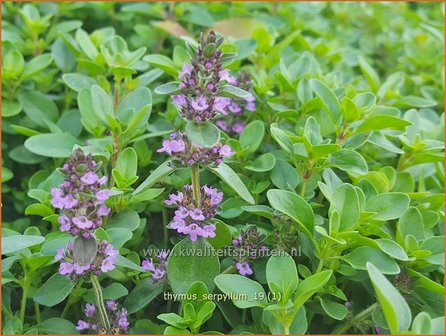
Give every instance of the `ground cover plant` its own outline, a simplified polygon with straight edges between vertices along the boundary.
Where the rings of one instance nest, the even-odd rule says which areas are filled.
[[[196,334],[200,333],[307,334],[444,334],[444,60],[443,11],[442,3],[128,3],[98,2],[24,3],[2,2],[2,334]]]

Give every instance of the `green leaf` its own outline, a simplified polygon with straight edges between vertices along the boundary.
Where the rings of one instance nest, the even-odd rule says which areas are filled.
[[[367,164],[365,160],[360,154],[355,151],[346,149],[343,149],[339,151],[332,153],[328,159],[327,162],[331,167],[335,167],[347,172],[355,174],[362,175],[367,174],[368,170]]]
[[[97,85],[93,85],[91,88],[91,100],[93,109],[97,117],[103,122],[107,125],[108,123],[108,117],[114,117],[114,107],[112,99],[107,92],[105,92],[103,88]]]
[[[315,293],[323,287],[328,281],[332,275],[332,270],[326,270],[321,272],[320,272],[310,276],[303,280],[299,285],[295,294],[295,300],[293,304],[293,309],[296,311]]]
[[[407,235],[412,235],[418,240],[423,240],[425,237],[424,229],[423,220],[420,210],[415,207],[409,207],[399,219],[397,225],[398,229],[404,240]]]
[[[378,75],[376,72],[362,56],[358,56],[358,61],[360,69],[365,78],[369,84],[370,87],[375,94],[378,90],[380,86],[380,80]]]
[[[116,300],[127,295],[128,294],[128,290],[122,284],[118,283],[113,283],[108,286],[104,288],[102,288],[103,294],[103,299],[106,300]],[[96,299],[95,297],[95,293],[93,289],[90,289],[87,293],[83,295],[83,297],[87,302],[94,303]]]
[[[168,260],[167,274],[170,286],[175,294],[185,293],[193,282],[198,281],[203,281],[206,285],[211,293],[214,286],[213,278],[220,272],[220,264],[218,256],[212,253],[214,249],[205,239],[199,238],[196,242],[192,242],[188,236],[174,247]]]
[[[45,95],[39,92],[35,91],[21,91],[18,95],[18,99],[28,117],[37,125],[44,128],[48,128],[46,121],[56,122],[58,117],[58,110],[56,104]]]
[[[151,54],[153,55],[148,55],[143,58],[143,60],[161,69],[172,76],[176,78],[178,76],[178,72],[172,60],[169,58],[163,55],[155,54]]]
[[[242,98],[244,99],[249,98],[253,95],[251,93],[244,90],[238,87],[228,84],[224,84],[220,89],[219,94],[226,97],[237,98]]]
[[[397,218],[404,214],[404,213],[409,207],[410,200],[407,194],[394,192],[385,193],[376,195],[367,200],[366,207],[366,212],[376,212],[372,219],[384,221]]]
[[[224,222],[214,218],[214,223],[216,226],[216,231],[215,229],[216,237],[214,238],[209,238],[207,239],[210,244],[217,250],[225,246],[230,246],[232,243],[232,235],[230,230],[228,226]]]
[[[155,88],[154,93],[160,95],[172,95],[180,92],[179,84],[181,84],[178,82],[172,82],[164,84],[163,84]]]
[[[316,94],[321,100],[323,104],[324,108],[333,121],[339,120],[341,113],[341,106],[339,101],[336,96],[325,84],[320,81],[316,79],[311,79],[310,84]]]
[[[49,54],[43,54],[33,58],[26,64],[25,65],[23,72],[21,76],[21,80],[25,80],[37,74],[50,65],[53,60],[53,56]]]
[[[245,165],[245,169],[252,171],[259,172],[264,172],[272,170],[275,165],[276,161],[274,155],[270,153],[266,153],[258,157],[253,161],[249,162]]]
[[[337,320],[342,320],[346,317],[348,313],[348,309],[342,304],[335,302],[323,299],[324,298],[318,297],[319,300],[323,309],[327,314],[329,316]]]
[[[243,309],[253,307],[265,307],[267,304],[266,295],[264,289],[259,283],[240,275],[234,274],[221,274],[215,277],[215,283],[220,290],[225,294],[233,297],[232,301],[236,307]]]
[[[163,286],[160,284],[154,284],[152,278],[146,278],[139,283],[135,287],[129,294],[126,298],[123,304],[127,309],[129,314],[132,314],[138,311],[142,310],[160,294],[163,290]]]
[[[73,148],[76,145],[80,142],[69,133],[55,133],[53,134],[41,134],[33,136],[29,138],[25,141],[25,148],[29,150],[30,152],[47,157],[62,158],[66,158],[71,156]]]
[[[209,169],[219,177],[235,191],[240,197],[246,201],[251,204],[256,204],[253,198],[244,184],[238,176],[229,166],[222,162],[218,167],[209,167]]]
[[[395,130],[404,131],[406,127],[411,125],[412,123],[408,121],[401,118],[389,115],[381,114],[379,115],[375,115],[368,118],[363,121],[355,131],[355,134],[380,130],[385,129],[390,129]]]
[[[342,259],[349,263],[353,267],[358,270],[366,270],[367,268],[366,264],[372,259],[378,269],[384,274],[397,274],[401,271],[398,265],[391,257],[379,250],[373,247],[367,246],[361,246],[356,248],[348,254],[342,257]]]
[[[394,241],[390,239],[385,238],[382,238],[374,240],[379,246],[382,251],[395,259],[406,261],[410,260],[409,259],[406,253],[402,247],[397,243]]]
[[[342,231],[347,231],[353,228],[359,219],[360,213],[360,206],[358,196],[354,187],[350,184],[344,183],[336,188],[331,198],[331,202],[329,212],[330,215],[333,211],[337,211],[340,217],[340,227],[335,230]]]
[[[198,145],[203,147],[210,148],[216,145],[220,140],[220,130],[217,126],[212,123],[208,122],[202,123],[197,123],[190,121],[188,121],[185,128],[186,133],[193,145]]]
[[[13,101],[9,101],[5,99],[3,99],[2,102],[2,117],[12,117],[18,114],[22,111],[22,107],[21,104]]]
[[[300,227],[309,237],[313,237],[314,221],[314,214],[312,209],[310,205],[301,197],[295,193],[283,190],[276,189],[272,189],[267,192],[267,196],[268,200],[273,208],[283,213],[288,216],[296,222]]]
[[[120,172],[125,179],[129,179],[135,177],[137,172],[137,155],[135,150],[131,147],[127,147],[119,154],[116,163],[115,168],[120,171]]]
[[[249,123],[245,128],[240,135],[239,140],[240,143],[244,148],[245,153],[249,154],[250,153],[254,153],[258,148],[261,144],[264,136],[265,131],[263,122],[259,121],[260,120],[256,120]]]
[[[61,76],[66,85],[72,89],[77,92],[79,92],[83,89],[90,89],[92,85],[96,85],[98,84],[96,80],[88,76],[82,74],[74,73],[68,73]]]
[[[271,292],[273,292],[278,289],[279,289],[282,295],[280,301],[285,304],[288,300],[288,299],[296,290],[299,282],[297,270],[296,265],[294,261],[285,251],[283,255],[271,256],[267,262],[266,271],[266,276],[269,288]]]
[[[125,243],[131,239],[133,235],[131,231],[125,228],[110,228],[112,229],[107,229],[107,233],[109,237],[109,241],[116,249],[120,249]]]
[[[300,178],[295,168],[285,160],[276,160],[275,165],[271,173],[271,182],[278,188],[287,190],[294,191],[300,182]]]
[[[140,224],[140,219],[138,213],[134,210],[130,209],[126,209],[126,210],[117,213],[113,215],[113,216],[107,224],[107,228],[124,228],[129,230],[132,231],[136,230],[139,226]]]
[[[54,317],[43,321],[37,325],[38,331],[39,329],[39,334],[79,334],[79,331],[76,329],[74,324],[66,319]]]
[[[282,130],[279,128],[271,126],[270,130],[273,138],[280,146],[282,149],[286,151],[290,155],[294,153],[294,149],[293,144],[290,139],[288,135]]]
[[[176,170],[176,168],[171,166],[171,162],[170,161],[166,161],[157,167],[133,192],[132,195],[137,195],[141,193],[148,188],[152,186],[157,182],[161,180]]]
[[[391,333],[396,334],[400,333],[409,329],[411,322],[411,311],[407,303],[402,296],[397,290],[381,273],[371,262],[367,262],[367,269],[369,276],[374,288]]]
[[[74,287],[76,283],[75,281],[70,281],[68,277],[56,273],[47,280],[36,292],[33,297],[34,301],[39,304],[45,306],[52,307],[63,301],[71,292]]]
[[[23,249],[36,245],[40,244],[46,239],[41,236],[25,235],[13,235],[11,236],[2,237],[2,255],[6,254],[10,254]]]
[[[119,119],[125,122],[130,128],[130,123],[135,124],[134,127],[144,126],[147,122],[150,115],[152,104],[152,98],[151,93],[149,89],[144,87],[140,87],[133,90],[129,92],[121,101],[118,107],[117,114]],[[142,113],[143,118],[140,120],[132,120],[143,108],[145,113]],[[135,116],[129,111],[133,109],[136,113]]]
[[[98,56],[98,52],[96,47],[91,40],[90,37],[83,29],[79,28],[76,32],[75,34],[76,42],[77,40],[79,46],[83,52],[89,59],[94,61],[97,57]]]

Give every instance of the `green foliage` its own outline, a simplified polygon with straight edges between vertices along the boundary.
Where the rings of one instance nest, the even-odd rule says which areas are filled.
[[[85,303],[95,301],[90,282],[73,282],[57,273],[59,263],[54,261],[56,250],[74,239],[60,230],[58,215],[51,203],[51,190],[64,180],[60,168],[76,147],[93,156],[102,175],[108,176],[110,214],[95,234],[100,241],[109,240],[119,252],[115,269],[100,276],[104,299],[116,299],[128,310],[131,334],[251,333],[256,334],[372,334],[377,333],[444,334],[444,52],[444,13],[440,3],[286,3],[248,2],[170,3],[154,2],[126,3],[110,2],[24,3],[4,2],[2,6],[2,306],[2,334],[74,334]],[[179,93],[182,67],[196,52],[200,33],[214,30],[223,36],[223,62],[233,76],[247,71],[252,81],[256,110],[230,114],[200,124],[182,119],[170,97]],[[183,130],[196,146],[211,147],[217,144],[229,145],[235,154],[218,166],[208,165],[199,172],[200,183],[220,189],[225,195],[213,224],[217,236],[192,242],[167,228],[175,213],[163,203],[167,196],[191,182],[191,170],[157,151],[173,130]],[[230,250],[234,239],[250,227],[255,227],[271,254],[253,259],[246,258],[254,274],[240,275],[233,255],[216,253]],[[143,259],[157,258],[148,252],[159,249],[170,250],[166,280],[158,283],[141,266]],[[225,83],[217,95],[239,101],[252,97],[246,89]],[[246,126],[240,133],[219,129],[217,121],[240,121]],[[182,299],[167,299],[166,294],[185,295]],[[203,53],[212,54],[216,45],[210,45]]]

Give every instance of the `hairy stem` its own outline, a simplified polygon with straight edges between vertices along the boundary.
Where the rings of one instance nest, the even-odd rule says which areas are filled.
[[[199,170],[199,166],[195,164],[195,165],[192,166],[192,177],[191,175],[192,183],[192,187],[194,199],[197,207],[200,207],[201,203],[201,192],[200,181]]]
[[[93,275],[91,277],[91,281],[94,289],[96,300],[96,302],[99,313],[100,318],[102,323],[104,327],[107,331],[110,331],[110,324],[106,310],[104,303],[102,292],[102,290],[97,276]]]

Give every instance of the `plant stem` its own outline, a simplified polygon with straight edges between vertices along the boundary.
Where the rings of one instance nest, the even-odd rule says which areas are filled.
[[[236,269],[236,267],[232,265],[230,266],[221,273],[224,274],[230,274],[234,273],[234,272]]]
[[[34,304],[36,318],[36,322],[39,323],[41,322],[41,318],[40,307],[38,303],[36,301]]]
[[[91,276],[91,280],[95,293],[96,301],[101,321],[104,327],[107,331],[110,331],[110,324],[106,310],[104,303],[102,292],[102,290],[97,276],[93,275]]]
[[[300,194],[301,197],[303,198],[305,194],[307,184],[307,180],[305,178],[304,181],[302,183]]]
[[[28,282],[26,277],[22,288],[23,290],[21,302],[20,317],[21,324],[23,325],[24,323],[26,308],[27,299],[28,291]]]
[[[370,306],[361,312],[359,313],[350,320],[350,322],[338,327],[333,330],[332,334],[343,334],[347,331],[352,327],[357,325],[363,320],[370,316],[375,308],[378,307],[378,303],[375,303]]]
[[[200,207],[201,203],[201,192],[200,181],[199,170],[199,166],[195,164],[195,165],[192,166],[192,177],[191,175],[192,183],[192,187],[194,199],[197,207]]]
[[[164,239],[163,237],[164,246],[166,247],[168,246],[169,238],[169,234],[167,224],[168,226],[167,211],[165,207],[163,207],[162,210],[163,231]]]
[[[290,333],[290,326],[288,325],[283,325],[284,330],[284,334],[287,335],[291,334]]]

